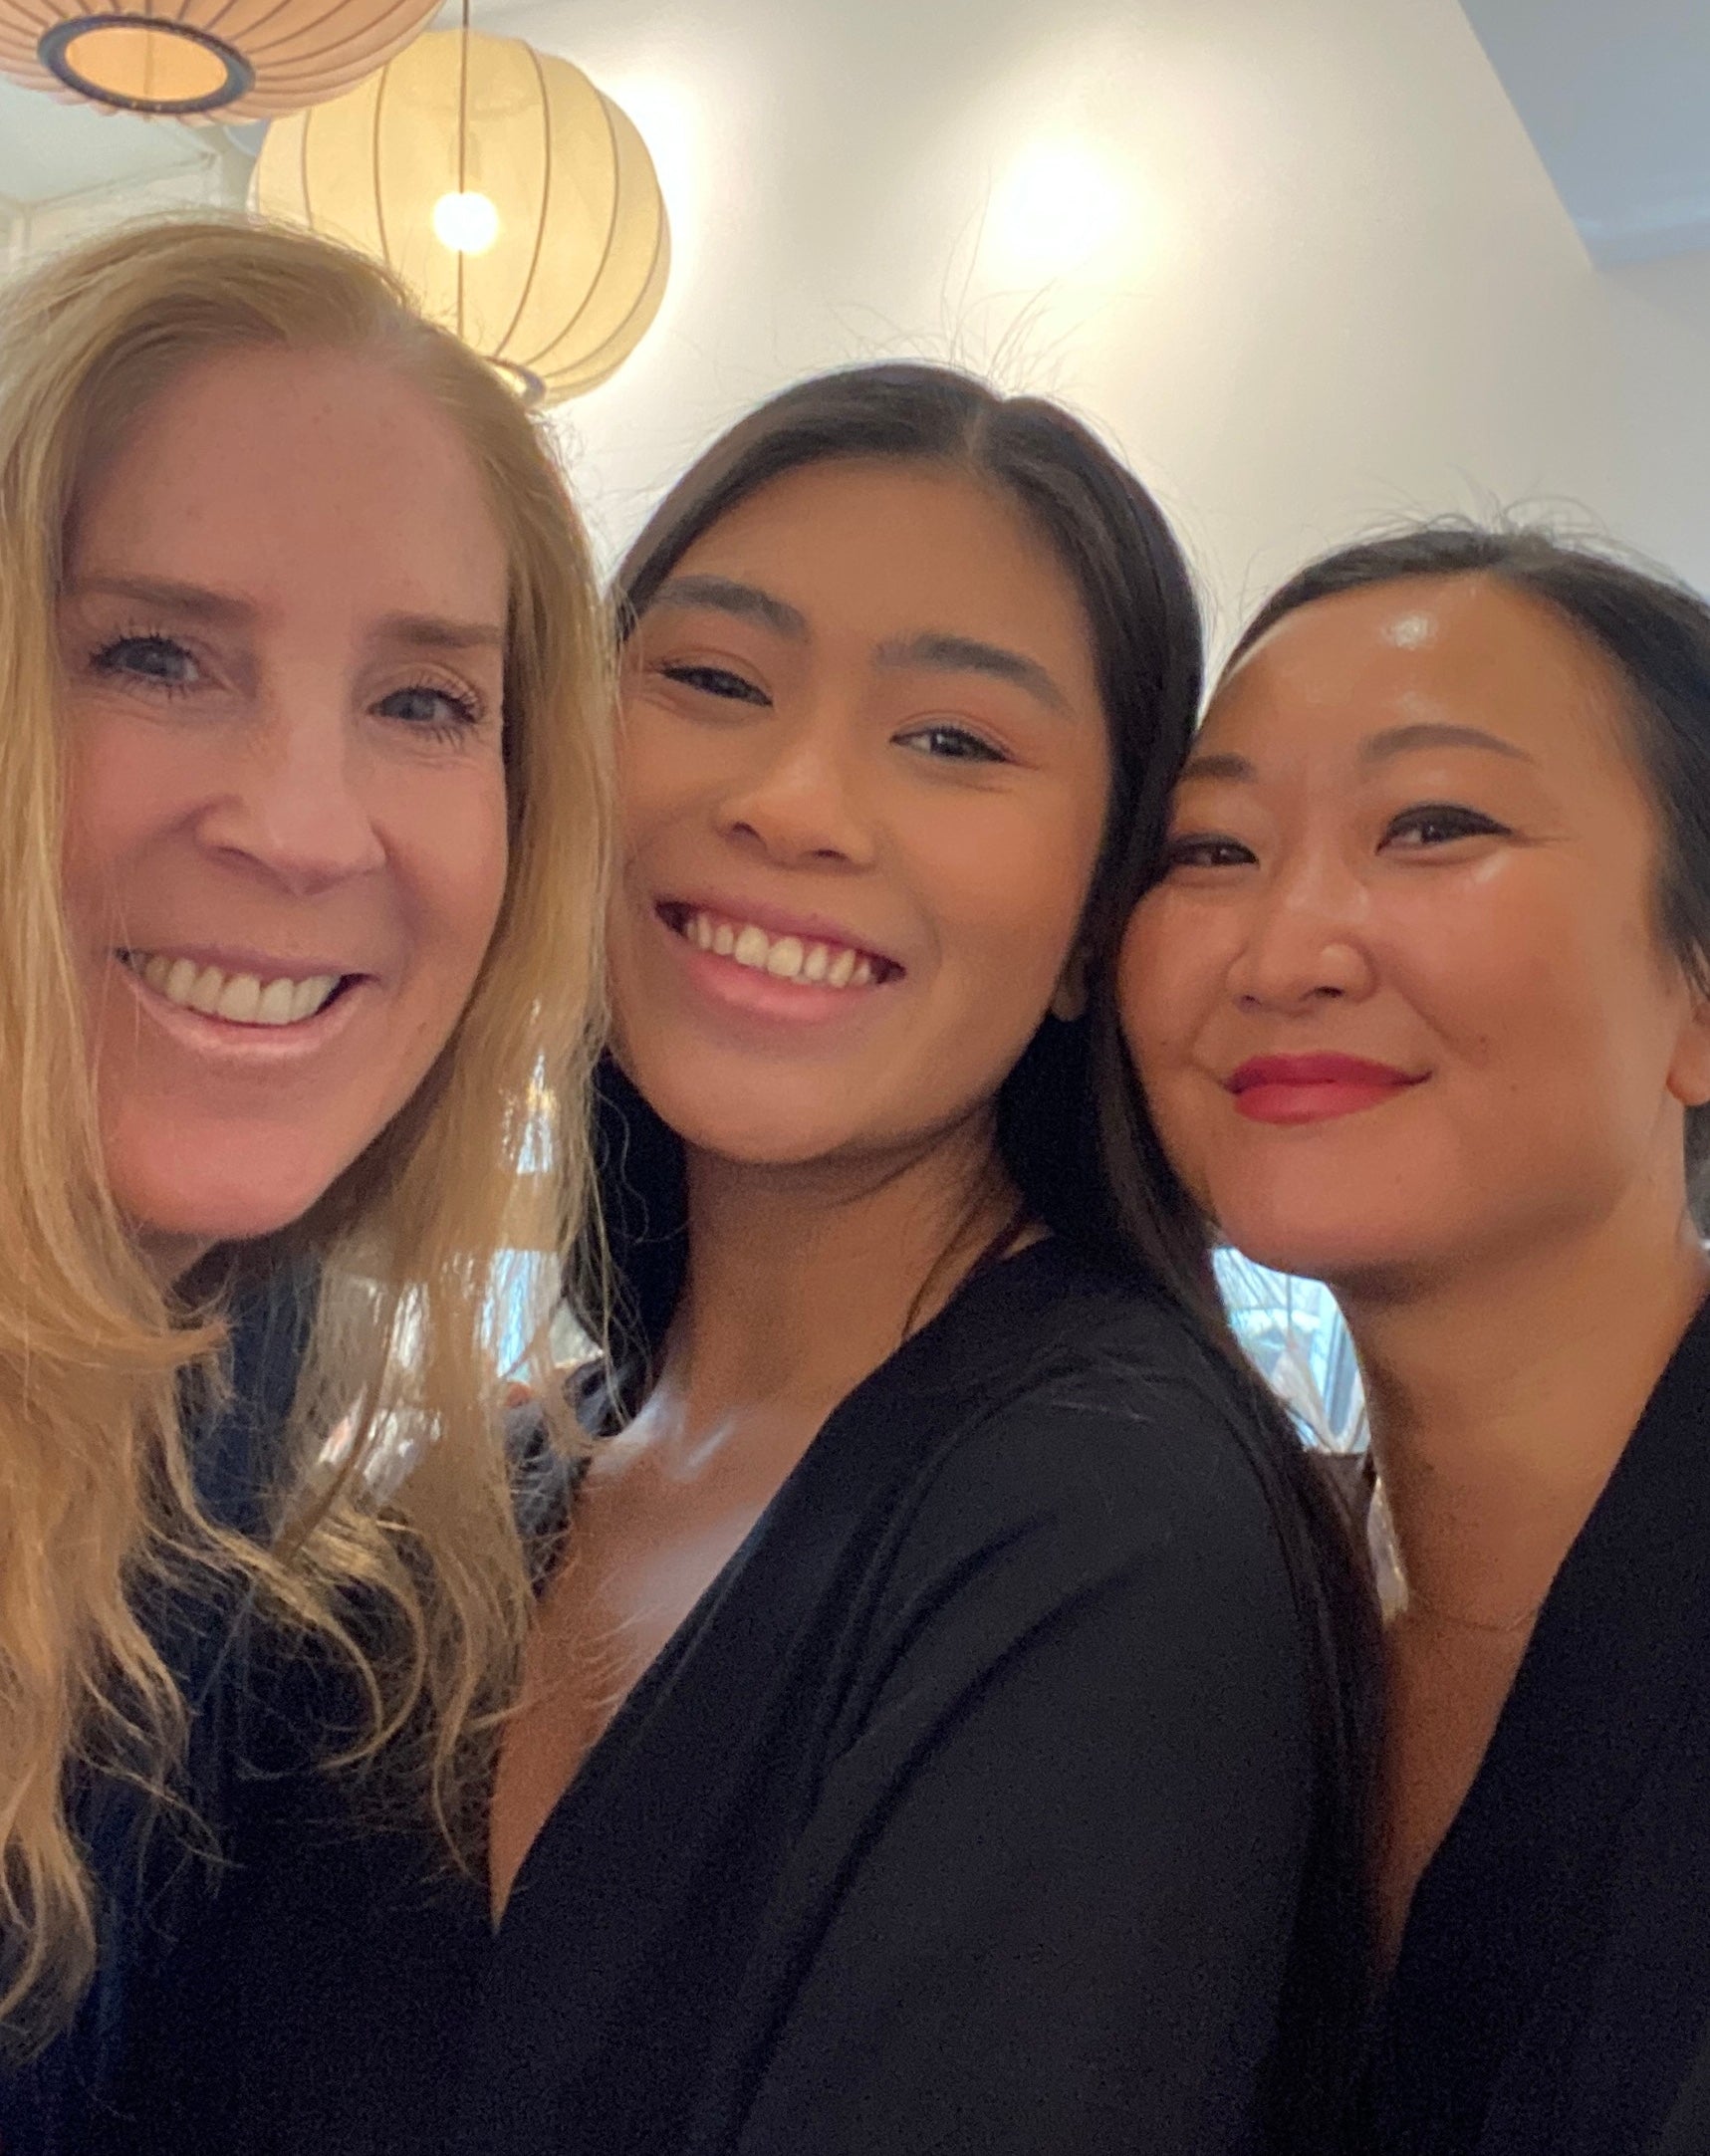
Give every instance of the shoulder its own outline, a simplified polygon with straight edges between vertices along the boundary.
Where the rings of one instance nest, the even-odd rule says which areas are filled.
[[[933,1462],[932,1481],[940,1501],[962,1510],[979,1490],[993,1505],[1015,1504],[1031,1517],[1042,1506],[1145,1522],[1227,1520],[1233,1529],[1264,1527],[1271,1468],[1292,1480],[1299,1451],[1279,1418],[1260,1411],[1248,1388],[1181,1311],[1148,1288],[1059,1260],[1046,1296],[989,1363],[969,1402],[970,1410]]]
[[[1266,1414],[1183,1314],[1146,1289],[1058,1264],[1049,1301],[992,1361],[963,1414],[924,1453],[892,1547],[899,1574],[980,1566],[983,1553],[1004,1552],[1006,1571],[1021,1559],[1067,1592],[1079,1592],[1093,1575],[1140,1586],[1139,1602],[1155,1605],[1159,1597],[1202,1608],[1209,1620],[1287,1636],[1298,1628],[1285,1538],[1292,1499],[1308,1469],[1282,1419]]]

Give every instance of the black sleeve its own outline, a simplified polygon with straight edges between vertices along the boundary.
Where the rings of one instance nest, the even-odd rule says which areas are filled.
[[[1201,1400],[1137,1378],[1014,1404],[952,1458],[905,1532],[868,1694],[797,1850],[774,1934],[797,1967],[753,1970],[753,1995],[789,2003],[751,2057],[734,2148],[748,2156],[1218,2156],[1259,2145],[1259,2071],[1272,2042],[1313,1798],[1305,1649],[1274,1528],[1230,1431]]]

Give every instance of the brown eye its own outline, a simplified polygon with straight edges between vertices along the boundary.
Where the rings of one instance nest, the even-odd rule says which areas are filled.
[[[726,668],[706,665],[667,665],[659,668],[665,678],[709,696],[764,706],[769,705],[770,699],[756,684]]]
[[[1472,838],[1510,835],[1507,828],[1483,814],[1455,804],[1423,804],[1414,806],[1393,820],[1386,829],[1382,842],[1385,847],[1395,843],[1403,850],[1421,850]]]
[[[937,722],[898,737],[900,745],[916,749],[932,758],[951,761],[999,763],[1008,761],[997,748],[968,728],[945,722]]]
[[[1256,854],[1239,840],[1220,835],[1195,835],[1171,840],[1166,846],[1163,867],[1165,874],[1176,867],[1225,868],[1256,864]]]

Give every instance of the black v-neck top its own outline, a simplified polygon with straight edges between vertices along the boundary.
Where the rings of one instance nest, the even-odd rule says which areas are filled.
[[[1710,2152],[1710,1306],[1690,1326],[1546,1600],[1479,1774],[1416,1892],[1382,2023],[1373,2093],[1371,2143],[1386,2156],[1699,2156]]]
[[[432,2156],[1229,2156],[1261,2147],[1259,2085],[1272,2045],[1315,1797],[1306,1641],[1275,1529],[1214,1371],[1167,1309],[1047,1242],[983,1273],[835,1411],[760,1522],[625,1702],[529,1852],[496,1937],[475,1884],[424,1880],[417,1844],[343,1820],[330,1786],[286,1778],[257,1786],[231,1832],[233,1866],[219,1898],[132,2016],[128,2065],[114,2087],[110,2149]]]

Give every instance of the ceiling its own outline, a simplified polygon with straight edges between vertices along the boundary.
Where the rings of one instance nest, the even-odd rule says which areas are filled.
[[[789,379],[822,366],[904,353],[964,362],[1004,383],[1062,396],[1112,437],[1156,487],[1191,546],[1223,633],[1274,580],[1328,541],[1409,512],[1558,503],[1710,585],[1710,162],[1696,120],[1710,110],[1710,0],[475,0],[475,22],[575,60],[631,115],[653,152],[671,216],[673,273],[659,320],[614,378],[556,416],[585,508],[609,561],[686,460],[733,416]],[[116,214],[239,197],[254,132],[111,119],[0,83],[0,269]]]
[[[1593,258],[1604,263],[1649,260],[1710,246],[1710,7],[1702,0],[1462,0],[1467,14]]]

